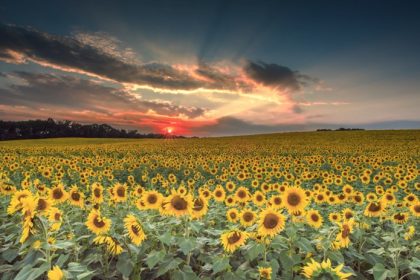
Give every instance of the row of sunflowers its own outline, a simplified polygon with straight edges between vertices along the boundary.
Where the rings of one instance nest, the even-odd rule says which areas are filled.
[[[418,238],[420,210],[418,168],[420,133],[416,131],[289,133],[277,135],[203,139],[131,140],[66,139],[4,142],[0,147],[2,157],[0,161],[0,279],[308,279],[420,279],[420,248]]]

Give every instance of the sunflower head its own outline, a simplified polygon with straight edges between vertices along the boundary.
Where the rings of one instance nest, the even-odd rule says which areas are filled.
[[[225,250],[225,251],[230,253],[235,251],[245,243],[249,236],[247,232],[237,230],[233,230],[223,233],[221,236],[221,242]]]
[[[285,217],[281,213],[277,212],[275,208],[268,208],[260,212],[259,216],[258,229],[258,234],[262,235],[263,236],[268,236],[272,237],[276,235],[284,229],[285,223]]]

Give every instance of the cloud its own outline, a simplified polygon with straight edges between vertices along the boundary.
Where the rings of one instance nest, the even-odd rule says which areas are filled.
[[[146,114],[185,118],[188,119],[196,118],[203,115],[206,110],[202,108],[178,106],[174,105],[169,102],[159,102],[139,99],[130,93],[122,89],[104,85],[92,80],[88,80],[72,76],[56,75],[40,73],[18,72],[14,72],[7,75],[17,78],[20,82],[11,85],[7,88],[0,89],[0,104],[12,106],[25,106],[34,110],[41,108],[61,109],[68,112],[73,111],[89,111],[103,114],[112,115],[118,114],[122,112],[129,114],[134,112],[137,117],[141,114]]]
[[[183,67],[157,62],[139,63],[137,54],[130,48],[121,47],[121,42],[108,34],[99,32],[90,34],[81,32],[75,33],[71,36],[61,36],[42,32],[30,27],[0,24],[0,60],[9,63],[22,64],[29,61],[43,66],[70,72],[74,72],[111,80],[121,83],[135,84],[141,87],[149,87],[159,90],[184,90],[188,91],[201,89],[214,90],[223,90],[252,93],[255,88],[255,84],[252,80],[271,87],[286,88],[290,91],[298,90],[302,87],[311,83],[311,78],[296,71],[292,71],[287,67],[276,64],[257,63],[249,61],[242,70],[239,66],[229,65],[230,71],[222,71],[219,67],[201,62],[197,65],[187,65]]]
[[[176,70],[172,66],[158,63],[140,64],[131,64],[114,55],[110,54],[109,50],[104,50],[100,48],[101,44],[95,47],[91,44],[84,43],[76,38],[72,37],[58,36],[40,32],[32,28],[27,28],[10,25],[0,25],[0,59],[7,62],[22,63],[26,60],[66,71],[79,72],[95,75],[120,82],[129,83],[134,83],[154,87],[174,89],[195,89],[202,86],[201,82],[192,78],[186,73]]]
[[[300,90],[304,86],[308,86],[317,80],[306,75],[302,74],[297,71],[293,71],[288,67],[277,64],[272,63],[270,64],[262,62],[257,63],[252,61],[247,61],[244,70],[247,75],[255,81],[263,84],[267,86],[280,87],[287,90],[292,91],[296,91]]]

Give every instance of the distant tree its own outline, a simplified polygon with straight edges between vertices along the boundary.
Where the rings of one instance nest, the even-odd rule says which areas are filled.
[[[164,134],[155,134],[151,133],[145,134],[138,133],[138,130],[131,130],[127,131],[124,129],[119,130],[107,124],[96,124],[84,125],[67,120],[61,121],[55,121],[52,117],[45,120],[11,121],[0,121],[0,140],[29,139],[63,137],[76,137],[99,138],[164,138]],[[173,138],[185,138],[181,136],[174,136]]]

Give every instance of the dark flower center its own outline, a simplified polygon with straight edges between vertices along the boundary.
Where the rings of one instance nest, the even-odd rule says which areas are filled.
[[[278,224],[279,223],[279,219],[277,215],[270,213],[266,215],[264,219],[263,224],[265,228],[271,229],[275,228]]]

